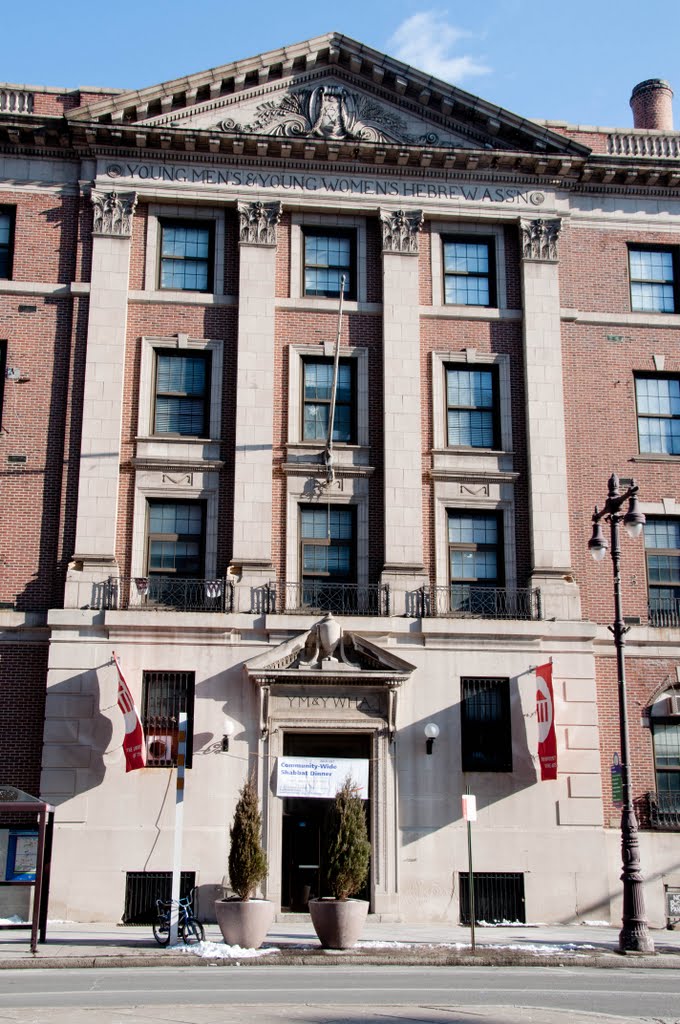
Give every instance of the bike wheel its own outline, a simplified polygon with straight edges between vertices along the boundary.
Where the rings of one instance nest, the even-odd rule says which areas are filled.
[[[205,937],[204,929],[202,924],[196,920],[193,919],[184,923],[182,930],[182,938],[186,944],[198,943],[204,941]]]
[[[166,920],[153,923],[153,934],[156,941],[160,946],[166,946],[169,944],[170,936],[169,922]]]

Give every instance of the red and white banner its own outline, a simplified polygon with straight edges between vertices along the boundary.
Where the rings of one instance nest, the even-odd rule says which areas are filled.
[[[552,662],[536,667],[536,704],[538,728],[538,753],[540,764],[542,781],[553,780],[557,779],[557,748],[554,717],[554,706],[552,676]]]
[[[146,766],[144,734],[140,718],[131,693],[122,672],[117,655],[113,652],[113,658],[118,674],[118,688],[117,703],[124,717],[125,731],[123,746],[126,762],[126,773]]]

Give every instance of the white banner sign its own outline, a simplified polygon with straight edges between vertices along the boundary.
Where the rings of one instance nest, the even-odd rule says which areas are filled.
[[[333,798],[350,775],[358,796],[362,799],[368,799],[368,759],[294,757],[279,757],[277,761],[277,795],[281,797]]]

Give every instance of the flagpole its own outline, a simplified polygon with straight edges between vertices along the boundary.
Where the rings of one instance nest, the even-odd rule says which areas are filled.
[[[337,329],[331,397],[331,401],[329,413],[329,421],[326,448],[327,482],[332,483],[334,479],[333,458],[333,437],[336,402],[337,381],[338,377],[342,316],[345,279],[344,273],[340,280],[340,288]]]
[[[176,785],[175,818],[171,899],[170,934],[169,942],[171,946],[177,944],[178,934],[179,912],[178,903],[180,896],[182,849],[184,804],[184,788],[187,728],[187,712],[179,712],[179,734],[177,760]]]

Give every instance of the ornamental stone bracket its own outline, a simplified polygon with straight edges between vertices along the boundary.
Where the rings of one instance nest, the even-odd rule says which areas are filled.
[[[532,220],[520,220],[520,226],[523,260],[550,262],[558,262],[557,244],[561,228],[561,219],[544,220],[539,218]]]
[[[132,218],[137,202],[137,192],[120,193],[116,191],[107,192],[92,188],[91,196],[94,212],[92,235],[116,237],[130,237],[132,230]]]
[[[418,235],[422,228],[424,220],[423,210],[405,210],[389,211],[380,209],[383,239],[383,253],[393,252],[412,255],[418,255]]]
[[[239,242],[248,244],[266,246],[276,246],[276,228],[280,221],[282,213],[282,202],[238,202],[239,224]]]

